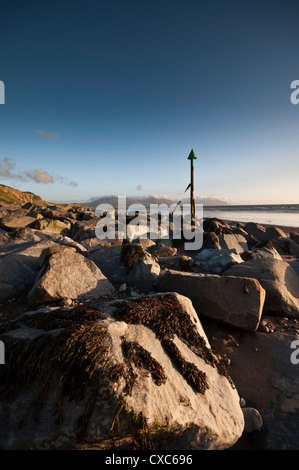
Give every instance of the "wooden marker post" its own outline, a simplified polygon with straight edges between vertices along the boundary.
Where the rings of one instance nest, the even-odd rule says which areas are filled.
[[[197,159],[197,158],[193,150],[194,149],[192,149],[188,157],[189,161],[190,159],[191,167],[191,173],[190,192],[190,205],[191,215],[194,216],[195,214],[195,207],[194,188],[194,160]]]

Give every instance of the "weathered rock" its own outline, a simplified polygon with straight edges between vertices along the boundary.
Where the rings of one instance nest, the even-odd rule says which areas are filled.
[[[71,223],[66,221],[62,222],[61,220],[57,219],[49,219],[43,218],[36,220],[32,225],[31,223],[31,227],[37,230],[44,230],[48,232],[56,233],[68,236],[70,234],[71,224]]]
[[[31,305],[42,304],[68,298],[73,299],[82,299],[90,297],[98,298],[111,293],[116,292],[114,288],[94,263],[80,254],[73,248],[62,246],[56,246],[44,251],[39,261],[40,269],[34,284],[28,295],[28,300]]]
[[[260,431],[263,425],[263,421],[261,416],[259,412],[255,408],[249,407],[244,407],[242,409],[244,416],[244,423],[245,421],[244,432],[247,433],[251,433],[255,431]]]
[[[247,233],[242,227],[236,226],[232,228],[232,233],[235,234],[243,235],[245,238],[246,240],[248,235]]]
[[[259,242],[264,242],[268,241],[275,240],[278,238],[282,238],[286,237],[286,233],[279,227],[271,226],[267,226],[265,227],[259,224],[251,222],[250,222],[246,224],[244,228],[246,232]]]
[[[138,450],[153,449],[152,442],[158,450],[168,450],[224,449],[234,444],[242,434],[244,426],[243,413],[239,403],[239,396],[226,370],[210,349],[209,343],[190,301],[176,294],[165,294],[124,302],[100,303],[99,310],[81,308],[56,310],[50,314],[41,313],[22,316],[22,330],[28,329],[26,346],[31,346],[31,363],[40,362],[40,367],[34,368],[35,375],[30,367],[26,367],[26,354],[18,354],[14,346],[10,351],[7,344],[7,355],[10,359],[0,370],[0,374],[6,374],[5,387],[1,389],[0,411],[2,418],[0,424],[0,448],[5,449],[25,449],[70,448],[79,437],[98,444],[103,449],[133,448]],[[20,351],[24,351],[18,330],[13,330],[5,337],[7,342],[13,336]],[[18,384],[14,382],[14,372],[20,366],[23,374],[17,374]],[[20,421],[25,417],[23,428],[19,427]],[[9,400],[4,394],[10,388]],[[48,378],[48,388],[42,388]],[[33,339],[28,343],[29,333]],[[26,390],[21,389],[22,380]],[[42,398],[41,404],[36,398]]]
[[[155,246],[149,250],[152,255],[156,257],[168,257],[175,256],[177,253],[177,248],[174,248],[166,246],[162,244],[163,245]]]
[[[9,212],[6,216],[2,218],[0,224],[1,224],[1,228],[10,231],[14,230],[18,228],[22,228],[27,226],[33,223],[36,219],[29,214],[26,210],[22,209],[16,209],[16,210]]]
[[[36,204],[29,202],[26,203],[21,206],[21,208],[29,212],[30,211],[35,210],[41,207],[36,205]]]
[[[162,257],[157,258],[159,265],[165,269],[169,269],[187,271],[192,271],[193,265],[194,267],[194,262],[193,258],[188,256],[182,255],[176,255],[178,256]]]
[[[152,240],[148,238],[143,239],[139,238],[132,240],[133,245],[134,244],[138,244],[141,245],[143,249],[150,252],[151,248],[156,246],[156,243]]]
[[[299,233],[295,233],[291,232],[290,234],[290,238],[294,241],[299,245]]]
[[[163,292],[167,291],[176,292],[190,298],[195,308],[202,314],[236,328],[252,331],[257,329],[260,321],[265,299],[265,291],[255,279],[241,278],[231,276],[227,277],[223,277],[211,274],[183,273],[169,270],[159,277],[158,290]]]
[[[20,228],[13,231],[11,234],[12,239],[21,239],[28,242],[38,242],[44,240],[49,240],[54,238],[58,236],[55,234],[34,229],[30,227],[23,227],[25,228]]]
[[[39,262],[41,267],[34,284],[28,295],[28,300],[31,305],[43,304],[68,298],[73,299],[82,299],[90,297],[98,298],[115,292],[114,286],[110,283],[95,264],[77,252],[74,248],[63,246],[56,246],[47,250],[43,253]]]
[[[174,240],[170,237],[171,238],[161,239],[158,238],[155,240],[157,247],[163,246],[162,247],[174,248],[174,245],[177,241],[179,244],[184,243],[180,240]]]
[[[272,250],[265,248],[261,248],[261,249],[250,251],[245,252],[240,254],[241,258],[245,261],[269,258],[271,259],[275,259],[282,260],[281,256],[279,254],[276,250]]]
[[[87,256],[87,250],[81,243],[77,242],[66,236],[60,236],[53,240],[60,245],[62,245],[74,248],[79,253],[85,256]]]
[[[26,242],[39,242],[45,240],[51,240],[56,243],[63,245],[74,247],[78,252],[82,254],[86,254],[87,252],[86,248],[77,242],[66,236],[64,236],[58,233],[44,231],[33,229],[29,227],[25,227],[11,232],[11,240],[23,240]]]
[[[262,225],[252,222],[250,222],[245,225],[244,230],[255,239],[259,242],[262,242],[266,240],[266,230]]]
[[[295,259],[291,258],[292,259],[288,260],[285,259],[286,263],[287,261],[288,263],[297,274],[299,277],[299,259]]]
[[[124,243],[122,239],[112,239],[106,238],[103,240],[101,240],[95,237],[92,238],[86,238],[80,239],[80,245],[84,247],[88,252],[90,252],[97,248],[101,246],[103,247],[120,246]]]
[[[10,236],[9,233],[4,230],[1,230],[0,228],[0,245],[4,244],[5,243],[10,240]]]
[[[266,291],[266,296],[264,308],[265,313],[296,318],[299,318],[299,278],[297,274],[287,262],[274,259],[259,259],[247,261],[241,264],[230,267],[224,272],[223,276],[237,276],[257,279]]]
[[[43,218],[57,220],[62,220],[63,222],[63,214],[60,207],[52,206],[54,207],[48,206],[40,211],[40,212],[43,217]],[[65,214],[65,218],[67,213],[67,211]]]
[[[218,235],[222,233],[231,233],[230,226],[229,228],[228,224],[221,220],[216,218],[204,218],[203,223],[203,228],[204,232],[213,232],[217,234]]]
[[[282,229],[279,227],[271,226],[267,226],[266,229],[265,236],[265,240],[274,240],[278,238],[285,237],[287,236],[283,229]]]
[[[194,261],[195,265],[201,269],[208,272],[215,274],[222,274],[225,269],[234,264],[243,262],[243,260],[240,256],[235,249],[216,250],[212,249],[205,249],[196,255]]]
[[[38,243],[26,242],[22,240],[13,240],[1,246],[0,259],[0,302],[4,302],[12,298],[14,298],[27,293],[34,283],[38,268],[38,261],[42,251],[49,247],[54,246],[54,244],[51,240],[43,241]]]
[[[259,243],[255,245],[252,249],[252,251],[248,252],[241,253],[241,256],[244,261],[247,261],[251,259],[265,259],[263,258],[277,259],[282,260],[281,256],[280,255],[276,249],[273,243],[273,241],[268,241],[260,243]]]
[[[263,259],[268,258],[273,259],[282,260],[281,256],[280,255],[274,247],[274,249],[262,248],[259,250],[253,250],[253,259]]]
[[[99,217],[95,217],[90,220],[84,220],[78,221],[74,224],[73,225],[71,231],[71,237],[76,241],[81,241],[86,239],[95,238],[96,236],[95,230],[96,226],[96,225],[100,219]]]
[[[147,293],[155,289],[160,271],[160,266],[150,254],[143,250],[140,245],[131,243],[126,245],[109,247],[105,248],[101,247],[93,251],[89,254],[89,258],[98,266],[103,273],[111,282],[121,284],[126,283],[130,286],[135,287],[142,292]]]
[[[286,237],[284,238],[278,238],[275,240],[273,240],[274,247],[275,247],[279,254],[284,255],[289,255],[297,257],[299,257],[299,245],[293,239]]]
[[[210,249],[216,249],[220,250],[221,248],[219,239],[215,232],[209,232],[203,234],[203,245],[201,249],[201,250]]]
[[[240,253],[248,250],[247,240],[246,239],[243,235],[237,234],[223,234],[218,236],[220,247],[221,249],[226,250],[234,249],[238,253]]]

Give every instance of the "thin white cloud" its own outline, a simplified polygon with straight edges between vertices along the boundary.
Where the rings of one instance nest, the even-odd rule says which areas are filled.
[[[0,176],[8,178],[13,178],[15,177],[12,172],[15,168],[16,164],[12,159],[6,157],[1,161],[0,162]]]
[[[26,170],[24,171],[24,175],[38,183],[46,184],[53,183],[54,181],[52,176],[46,171],[42,169],[36,169],[34,170]]]
[[[74,187],[79,186],[77,185],[79,184],[74,181],[70,181],[66,178],[60,175],[54,175],[53,177],[55,181],[59,182],[59,183]]]
[[[46,132],[39,129],[38,129],[34,131],[35,134],[39,134],[40,135],[48,138],[52,140],[57,140],[59,138],[59,134],[50,132]]]
[[[74,187],[78,187],[78,183],[74,181],[70,181],[66,178],[60,175],[51,174],[45,170],[41,169],[28,169],[21,172],[16,172],[16,164],[14,160],[6,157],[0,161],[0,177],[11,179],[17,179],[24,182],[33,181],[40,184],[52,184],[58,182],[62,184]]]

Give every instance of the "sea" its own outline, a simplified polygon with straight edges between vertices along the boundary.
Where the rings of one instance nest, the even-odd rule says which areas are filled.
[[[204,218],[216,218],[229,221],[242,222],[253,222],[263,224],[287,227],[299,228],[299,204],[284,204],[234,205],[219,205],[215,206],[207,205],[202,205],[202,214]],[[135,214],[136,210],[135,207],[131,209],[131,207],[128,203],[127,208],[127,214]],[[151,208],[152,206],[145,203],[144,206],[146,210],[156,212],[156,210]],[[115,205],[115,211],[123,212],[124,211],[119,209],[117,205]],[[162,201],[158,201],[154,204],[162,204]],[[168,203],[165,207],[170,207]]]
[[[206,218],[216,218],[230,221],[247,222],[255,222],[261,224],[266,224],[278,226],[293,227],[299,227],[299,204],[283,204],[277,205],[236,205],[214,206],[203,206],[203,216]]]

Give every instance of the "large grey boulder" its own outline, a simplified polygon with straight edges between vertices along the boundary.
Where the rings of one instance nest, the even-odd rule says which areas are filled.
[[[87,256],[87,249],[82,245],[80,243],[73,240],[69,237],[59,235],[61,236],[56,237],[54,240],[57,244],[66,246],[74,248],[79,253],[85,256]]]
[[[273,241],[274,246],[280,255],[289,255],[297,257],[299,257],[299,247],[298,243],[294,240],[290,238],[286,237],[284,238],[280,237]]]
[[[223,276],[237,276],[257,279],[266,292],[266,296],[264,310],[265,313],[295,318],[299,318],[299,279],[298,275],[287,262],[275,259],[259,259],[247,261],[239,265],[232,266],[225,271]]]
[[[279,227],[271,226],[266,226],[265,239],[265,240],[272,241],[270,240],[275,240],[278,238],[282,238],[287,237],[287,235],[283,229]]]
[[[226,250],[234,249],[237,253],[241,253],[248,250],[248,246],[246,238],[243,235],[239,234],[220,234],[222,235],[218,235],[220,246],[221,249]]]
[[[204,232],[203,235],[203,244],[201,249],[202,251],[206,249],[215,249],[220,250],[221,248],[219,238],[216,234],[215,232]]]
[[[1,218],[1,222],[0,223],[2,228],[9,231],[14,230],[18,228],[22,228],[27,226],[33,223],[36,219],[35,217],[34,217],[24,209],[17,209],[13,211],[9,211],[5,217]]]
[[[84,246],[68,237],[58,233],[52,232],[42,231],[28,227],[23,228],[10,232],[11,236],[7,239],[14,241],[14,240],[18,243],[26,242],[39,242],[48,240],[63,245],[74,247],[79,253],[83,254],[87,253],[87,249]],[[2,248],[5,249],[5,246]],[[33,247],[34,243],[32,243]]]
[[[233,227],[232,228],[232,233],[234,234],[238,234],[243,235],[247,240],[248,235],[246,231],[245,232],[244,228],[241,227],[237,225]]]
[[[132,287],[135,287],[142,292],[147,293],[155,289],[160,271],[160,267],[154,257],[144,250],[140,245],[132,243],[121,246],[101,247],[89,253],[89,259],[93,261],[111,282],[120,284],[125,283]]]
[[[240,234],[230,233],[225,233],[217,234],[214,232],[205,232],[203,235],[203,243],[201,251],[208,249],[223,250],[231,249],[235,249],[237,253],[241,253],[248,250],[247,240],[244,235]]]
[[[299,233],[290,232],[292,233],[290,233],[290,238],[294,241],[299,245]]]
[[[225,368],[210,348],[208,340],[189,299],[170,293],[123,302],[117,301],[98,304],[99,310],[83,307],[53,311],[49,313],[37,312],[22,316],[20,325],[0,339],[6,341],[7,362],[0,370],[6,379],[0,391],[0,448],[5,449],[30,449],[71,448],[79,439],[96,444],[100,449],[175,450],[225,449],[232,446],[240,437],[244,428],[244,420],[238,393]],[[25,350],[31,352],[29,368]],[[15,373],[21,367],[22,374]],[[16,384],[14,373],[18,380]]]
[[[81,241],[86,239],[95,238],[96,234],[95,230],[97,224],[100,219],[99,217],[95,217],[89,220],[83,220],[75,222],[72,226],[71,231],[71,237],[76,241],[82,242]]]
[[[252,222],[250,222],[245,225],[244,230],[251,236],[259,242],[262,242],[275,240],[278,238],[283,238],[287,236],[283,229],[279,227],[271,226],[263,226],[259,224]]]
[[[281,256],[276,249],[273,243],[273,241],[267,241],[265,242],[259,243],[254,246],[251,251],[249,251],[245,252],[240,255],[244,261],[262,259],[268,258],[282,260]]]
[[[55,245],[52,240],[47,240],[36,243],[28,242],[21,239],[9,241],[0,247],[0,302],[4,302],[8,300],[28,293],[34,283],[38,268],[38,264],[41,253],[46,249]]]
[[[259,411],[254,408],[250,407],[246,407],[242,408],[245,423],[244,428],[244,432],[247,433],[251,433],[255,431],[260,431],[263,425],[263,421]]]
[[[169,270],[159,277],[158,290],[163,292],[168,291],[176,292],[191,299],[195,308],[199,311],[199,313],[236,328],[252,331],[257,329],[261,318],[265,297],[265,292],[257,280],[250,279],[245,276],[241,278],[230,276],[224,277],[211,274],[186,273]]]
[[[253,254],[252,259],[262,259],[266,258],[282,260],[281,256],[280,255],[273,244],[273,242],[268,242],[263,246],[259,248],[258,246],[257,246],[253,248],[252,253]]]
[[[23,227],[25,228],[20,228],[13,231],[11,234],[12,239],[19,240],[23,240],[29,242],[39,242],[45,240],[53,240],[58,237],[56,233],[43,231],[29,227]]]
[[[222,274],[225,269],[234,264],[243,262],[243,260],[237,252],[236,249],[230,249],[218,250],[210,249],[206,249],[195,255],[194,262],[196,266],[205,271],[215,274]]]
[[[64,221],[57,219],[43,218],[35,221],[31,226],[33,228],[37,230],[44,230],[48,232],[65,235],[67,236],[70,235],[71,224],[69,221],[65,220]]]
[[[219,219],[215,218],[204,218],[203,223],[203,230],[206,232],[213,232],[217,234],[218,235],[224,231],[225,230],[227,234],[228,233],[230,232],[230,228],[229,225],[225,222]]]
[[[162,269],[169,269],[187,271],[191,271],[193,270],[194,262],[193,258],[189,256],[183,255],[175,255],[177,256],[161,257],[157,258],[157,260]]]
[[[266,240],[266,228],[263,226],[257,223],[252,222],[248,222],[245,226],[244,229],[247,233],[249,235],[259,242],[262,242]]]
[[[40,269],[34,284],[28,295],[28,300],[30,304],[34,305],[57,301],[67,298],[72,299],[82,299],[90,297],[98,298],[116,292],[113,286],[106,278],[95,264],[77,252],[75,248],[64,246],[56,246],[44,251],[39,261]]]

